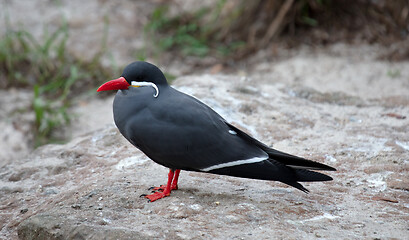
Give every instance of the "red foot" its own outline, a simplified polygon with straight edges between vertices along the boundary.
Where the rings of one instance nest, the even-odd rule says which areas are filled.
[[[169,196],[172,190],[178,189],[177,184],[180,171],[178,168],[174,173],[171,169],[169,172],[168,176],[168,180],[167,185],[163,185],[159,187],[153,188],[152,190],[157,192],[152,193],[154,194],[146,195],[145,198],[147,198],[152,202],[165,197]]]
[[[151,190],[155,192],[158,191],[163,192],[165,190],[166,186],[167,185],[162,185],[159,187],[155,187],[148,189]],[[178,188],[177,183],[176,185],[172,183],[171,186],[171,190],[177,190]]]
[[[155,193],[145,196],[145,198],[148,198],[150,202],[152,202],[165,197],[170,196],[170,192],[166,194],[167,193],[159,192],[155,192]]]

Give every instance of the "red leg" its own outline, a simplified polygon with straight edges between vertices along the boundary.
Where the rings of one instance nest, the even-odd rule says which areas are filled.
[[[170,170],[168,176],[168,181],[166,186],[163,191],[159,191],[149,195],[145,196],[147,198],[152,202],[170,195],[172,188],[171,190],[172,181],[174,177],[175,174],[174,173],[172,170]],[[178,173],[176,169],[175,173],[176,171],[178,176],[180,171],[180,169]],[[176,179],[176,185],[177,183],[177,177]]]
[[[175,170],[175,172],[173,180],[171,185],[171,189],[173,190],[177,190],[178,188],[178,181],[179,175],[181,170],[180,169],[176,169],[178,170]]]
[[[174,171],[174,175],[173,180],[171,186],[171,190],[177,190],[178,188],[178,184],[177,186],[179,175],[181,170],[179,169],[178,169]],[[152,190],[153,192],[158,191],[162,191],[163,193],[164,189],[165,191],[166,185],[162,185],[158,187],[153,187],[148,190]]]

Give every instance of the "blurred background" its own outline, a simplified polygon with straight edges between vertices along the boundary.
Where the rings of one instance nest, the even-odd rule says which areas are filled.
[[[133,0],[121,1],[106,0],[72,1],[54,0],[20,1],[0,0],[0,49],[1,123],[3,131],[3,146],[15,146],[9,142],[18,142],[17,147],[8,150],[13,154],[24,153],[46,143],[66,142],[73,134],[68,126],[79,116],[72,111],[73,107],[89,104],[90,99],[106,97],[107,93],[96,95],[95,89],[100,84],[119,75],[123,67],[131,61],[142,60],[153,62],[164,70],[169,82],[182,75],[203,73],[216,74],[220,73],[242,75],[259,71],[255,66],[288,58],[300,51],[307,49],[318,49],[342,43],[346,51],[351,46],[371,46],[370,54],[379,60],[392,62],[409,60],[409,2],[405,0],[359,0],[355,1],[333,0],[266,0],[244,1],[211,0],[197,1],[190,0],[152,1]],[[391,69],[390,75],[400,75]]]

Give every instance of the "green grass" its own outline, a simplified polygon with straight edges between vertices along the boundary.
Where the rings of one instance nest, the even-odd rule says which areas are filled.
[[[202,8],[192,13],[185,13],[179,16],[173,17],[168,17],[169,8],[165,5],[159,6],[152,13],[150,22],[145,27],[145,35],[148,42],[153,42],[154,55],[159,55],[161,52],[174,50],[174,52],[183,56],[192,56],[203,57],[209,55],[221,57],[228,56],[240,47],[244,46],[244,42],[238,41],[228,44],[218,41],[212,27],[219,19],[220,12],[226,1],[222,0],[218,2],[215,8]],[[137,55],[146,57],[146,51],[140,50]]]
[[[391,69],[387,71],[387,76],[394,79],[394,78],[398,78],[402,75],[401,74],[400,70],[396,69]]]
[[[63,140],[53,138],[54,131],[65,126],[71,122],[72,118],[68,111],[72,104],[73,97],[90,90],[103,79],[108,79],[112,74],[111,70],[103,68],[100,64],[100,58],[106,52],[105,47],[106,37],[102,40],[100,51],[93,57],[91,61],[85,61],[75,58],[67,52],[67,44],[69,33],[67,24],[65,23],[52,33],[45,32],[44,37],[42,41],[37,41],[30,32],[23,30],[16,30],[8,29],[5,35],[0,41],[0,74],[2,88],[9,88],[11,87],[32,89],[34,94],[31,109],[35,114],[35,120],[33,127],[35,137],[34,142],[34,146],[38,146],[50,142],[57,142]],[[108,22],[106,18],[106,32],[107,34]]]

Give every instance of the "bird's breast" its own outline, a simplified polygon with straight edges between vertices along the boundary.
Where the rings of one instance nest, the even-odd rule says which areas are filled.
[[[138,117],[143,115],[143,111],[146,110],[148,104],[149,98],[153,98],[149,94],[136,88],[132,88],[129,90],[119,90],[116,95],[114,99],[113,106],[113,110],[114,120],[116,125],[120,131],[125,137],[127,125],[132,124],[142,124],[138,122],[143,120]]]

